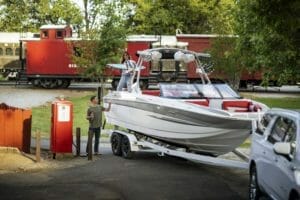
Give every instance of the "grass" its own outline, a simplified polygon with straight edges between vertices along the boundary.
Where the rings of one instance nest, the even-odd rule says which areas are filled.
[[[2,76],[4,75],[0,74],[0,81],[2,81],[6,80],[6,78]]]
[[[76,127],[80,127],[81,129],[81,135],[87,135],[88,126],[88,122],[86,119],[86,112],[89,105],[89,100],[92,95],[94,95],[95,94],[91,92],[91,94],[80,97],[75,97],[67,98],[67,100],[71,101],[73,104],[73,134],[75,134],[76,128]],[[49,138],[50,137],[51,129],[51,103],[47,103],[47,104],[37,107],[32,108],[32,129],[33,133],[37,131],[37,130],[41,131],[41,135],[45,138]],[[106,126],[107,128],[111,128],[110,126]],[[104,120],[104,115],[103,118]]]
[[[271,108],[275,107],[277,108],[294,109],[299,109],[300,111],[300,96],[298,97],[294,97],[276,98],[269,98],[257,97],[250,95],[245,95],[246,98],[250,98],[251,99],[265,104]]]

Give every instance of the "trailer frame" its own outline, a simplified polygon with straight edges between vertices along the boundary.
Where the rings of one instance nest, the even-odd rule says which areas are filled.
[[[152,152],[156,153],[160,156],[164,156],[166,155],[173,156],[189,160],[195,162],[210,165],[217,166],[234,168],[243,169],[249,169],[249,159],[247,155],[243,153],[236,149],[232,152],[242,160],[233,160],[219,157],[215,157],[208,155],[199,154],[192,152],[188,152],[185,148],[173,146],[152,138],[146,136],[141,138],[137,137],[129,131],[119,130],[110,130],[109,132],[112,150],[115,155],[124,157],[124,158],[128,159],[132,158],[135,152]]]

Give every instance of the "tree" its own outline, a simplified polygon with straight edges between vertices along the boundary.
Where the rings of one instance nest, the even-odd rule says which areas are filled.
[[[104,0],[81,0],[83,1],[84,9],[84,21],[85,31],[89,31],[87,30],[92,29],[97,25],[96,23],[99,18],[99,16],[101,12],[101,5],[106,1]]]
[[[212,60],[214,71],[217,77],[215,78],[219,79],[224,80],[230,84],[233,88],[238,89],[239,87],[241,74],[244,69],[245,68],[241,65],[241,61],[235,50],[237,38],[236,36],[220,35],[218,37],[213,40],[212,46],[209,50],[210,53],[212,57]]]
[[[73,62],[77,64],[80,68],[85,76],[91,78],[97,79],[103,81],[103,77],[102,74],[106,64],[111,63],[119,62],[120,57],[120,53],[122,52],[125,45],[126,34],[126,30],[124,26],[124,20],[123,15],[115,11],[118,10],[119,12],[121,4],[117,4],[119,3],[115,1],[113,2],[105,2],[100,5],[96,5],[100,10],[98,21],[94,24],[98,27],[90,28],[82,33],[82,41],[76,42],[77,55],[73,55]]]
[[[234,17],[232,13],[235,11],[236,7],[232,0],[225,0],[217,2],[219,3],[215,5],[214,12],[210,13],[211,17],[210,16],[212,26],[213,28],[213,32],[217,33],[217,36],[213,39],[211,47],[208,51],[211,55],[213,66],[214,73],[215,78],[219,79],[224,80],[230,84],[233,88],[238,89],[240,81],[241,73],[243,72],[244,68],[237,54],[236,49],[237,36],[233,35],[234,23]]]
[[[265,72],[265,80],[272,79],[284,83],[288,80],[300,81],[300,50],[299,52],[300,47],[299,43],[300,39],[300,2],[292,0],[268,0],[270,1],[256,0],[249,1],[245,0],[239,0],[237,3],[238,9],[235,15],[236,21],[237,21],[236,32],[239,36],[238,38],[237,49],[244,65],[252,71],[261,70]]]
[[[1,0],[0,19],[0,31],[11,31],[20,32],[37,31],[41,25],[48,24],[67,24],[78,25],[82,23],[82,17],[80,9],[69,0],[11,0]]]
[[[126,0],[129,6],[128,7],[128,22],[127,26],[132,29],[132,32],[142,34],[175,34],[176,30],[180,28],[183,33],[194,33],[198,34],[203,33],[213,33],[216,28],[214,26],[214,17],[218,16],[218,13],[223,6],[219,6],[227,1],[232,2],[232,0],[218,0],[214,1],[196,0],[157,0],[153,1],[135,0]]]
[[[1,7],[0,8],[0,30],[3,31],[21,31],[23,28],[28,26],[27,20],[28,22],[28,8],[26,2],[23,0],[16,0],[12,1],[8,0],[1,0],[0,3]]]

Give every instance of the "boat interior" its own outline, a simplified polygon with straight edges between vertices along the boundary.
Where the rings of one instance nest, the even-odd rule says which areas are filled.
[[[240,96],[232,89],[226,84],[199,84],[177,83],[161,83],[158,90],[143,90],[142,94],[162,97],[165,98],[181,100],[185,102],[195,104],[201,106],[211,107],[213,108],[225,110],[231,112],[256,112],[261,109],[259,105],[253,103],[253,101],[244,98]]]

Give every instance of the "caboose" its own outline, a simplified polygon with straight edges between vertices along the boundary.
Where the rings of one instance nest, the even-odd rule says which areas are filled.
[[[72,48],[70,48],[70,41],[77,40],[76,38],[72,38],[72,30],[70,26],[64,25],[45,25],[40,28],[40,38],[26,38],[21,40],[22,42],[21,48],[26,48],[25,56],[22,60],[22,69],[24,69],[24,73],[20,76],[26,76],[27,81],[31,82],[34,86],[41,86],[45,88],[50,88],[61,87],[65,88],[69,86],[72,79],[81,78],[76,69],[76,65],[72,61],[71,57],[72,53]]]

